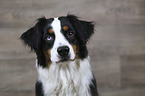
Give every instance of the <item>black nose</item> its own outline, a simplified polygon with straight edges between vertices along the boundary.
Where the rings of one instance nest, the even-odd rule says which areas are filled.
[[[65,46],[61,46],[63,47],[59,47],[57,50],[58,54],[62,57],[66,57],[68,55],[69,51],[69,47]]]

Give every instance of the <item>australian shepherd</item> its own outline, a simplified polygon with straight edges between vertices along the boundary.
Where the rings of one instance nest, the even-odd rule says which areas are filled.
[[[20,38],[24,41],[26,45],[27,45],[32,48],[31,49],[35,51],[37,57],[36,60],[36,66],[38,73],[38,78],[36,84],[36,96],[98,96],[97,90],[96,81],[93,74],[91,70],[90,62],[90,58],[88,55],[88,51],[86,46],[87,42],[94,32],[94,26],[93,22],[84,21],[73,15],[66,15],[68,16],[63,16],[55,18],[51,18],[47,19],[45,17],[39,18],[36,24],[31,28],[22,34]]]

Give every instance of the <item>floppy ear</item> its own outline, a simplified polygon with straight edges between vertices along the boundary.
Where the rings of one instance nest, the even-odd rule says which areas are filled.
[[[86,44],[89,39],[94,32],[94,26],[93,22],[83,21],[78,19],[76,16],[72,15],[67,15],[67,17],[72,24],[74,28],[77,32],[77,34],[79,37],[81,41],[82,42],[84,43],[82,44]]]
[[[43,31],[43,26],[45,25],[46,19],[44,16],[43,18],[39,18],[38,21],[35,26],[29,29],[21,35],[20,39],[22,39],[26,45],[29,45],[27,46],[31,47],[31,49],[36,51],[40,48],[41,44],[41,42]]]

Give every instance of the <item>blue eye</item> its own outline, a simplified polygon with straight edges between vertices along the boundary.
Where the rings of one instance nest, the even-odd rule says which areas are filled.
[[[53,39],[50,35],[49,37],[48,35],[47,40],[49,40],[49,41]]]

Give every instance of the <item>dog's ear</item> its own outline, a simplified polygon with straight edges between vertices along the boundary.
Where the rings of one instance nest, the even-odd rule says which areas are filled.
[[[44,17],[40,18],[39,17],[38,21],[35,26],[29,29],[21,35],[20,39],[22,39],[26,45],[29,45],[27,46],[31,47],[31,49],[37,51],[41,45],[41,43],[43,32],[43,28],[46,22],[46,18]]]
[[[82,43],[83,41],[83,44],[86,44],[89,39],[94,32],[94,26],[93,22],[83,21],[84,20],[79,20],[78,17],[77,17],[74,15],[67,15],[67,17],[72,24],[74,28],[77,32],[77,34],[79,37]]]

